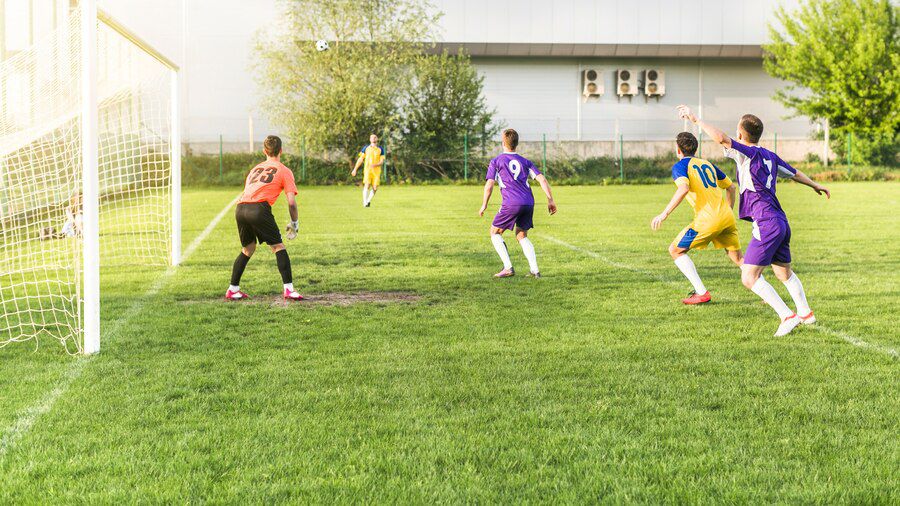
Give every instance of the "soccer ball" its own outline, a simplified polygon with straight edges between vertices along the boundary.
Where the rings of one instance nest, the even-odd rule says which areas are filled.
[[[320,52],[329,50],[330,46],[326,40],[318,40],[316,43],[316,50]]]

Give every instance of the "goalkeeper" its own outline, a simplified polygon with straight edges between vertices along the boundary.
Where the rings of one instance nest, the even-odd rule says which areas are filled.
[[[282,278],[284,299],[290,301],[299,301],[304,299],[293,287],[290,260],[274,217],[272,213],[272,207],[282,191],[286,194],[291,222],[286,229],[288,239],[295,239],[298,228],[298,213],[296,200],[297,190],[293,174],[290,169],[281,163],[282,143],[280,137],[268,135],[263,144],[267,159],[252,169],[246,177],[245,188],[236,207],[236,220],[242,248],[233,265],[231,284],[225,296],[226,300],[242,300],[249,296],[240,290],[240,280],[248,262],[255,251],[257,242],[267,243],[275,254],[278,268]]]

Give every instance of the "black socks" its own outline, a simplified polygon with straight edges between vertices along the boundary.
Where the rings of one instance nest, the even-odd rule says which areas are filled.
[[[231,285],[235,286],[239,286],[241,278],[248,263],[251,258],[247,256],[241,251],[234,262],[233,267],[231,281]]]
[[[290,260],[287,250],[283,249],[275,253],[278,269],[282,277],[283,283],[286,284],[292,283],[292,272]]]
[[[281,250],[275,253],[277,266],[282,278],[284,284],[292,283],[292,270],[289,256],[287,250]],[[248,263],[251,258],[241,252],[234,261],[231,280],[231,285],[239,286],[241,278]]]

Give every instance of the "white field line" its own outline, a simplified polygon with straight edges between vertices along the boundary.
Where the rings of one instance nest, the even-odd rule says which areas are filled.
[[[838,337],[851,344],[858,347],[865,348],[887,354],[896,359],[900,359],[900,353],[895,349],[875,344],[869,343],[846,333],[841,331],[831,329],[818,323],[813,325],[813,328],[830,335]]]
[[[80,375],[85,365],[91,361],[93,357],[78,357],[73,359],[67,368],[64,375],[51,390],[38,402],[22,410],[13,424],[3,432],[0,438],[0,459],[2,459],[31,428],[35,424],[39,417],[49,412],[58,399]],[[151,285],[146,292],[129,307],[119,318],[103,331],[103,336],[105,340],[117,335],[128,322],[142,311],[148,299],[158,294],[172,276],[177,272],[177,268],[170,267],[158,278]],[[237,203],[238,196],[225,207],[189,245],[183,253],[182,260],[186,261],[210,234],[227,213]]]
[[[664,282],[681,285],[683,284],[663,277],[651,271],[635,267],[612,260],[594,251],[588,250],[545,234],[535,234],[549,241],[585,255],[602,261],[614,267],[627,270],[645,275]],[[889,355],[895,358],[900,358],[900,353],[895,349],[875,344],[870,343],[844,332],[828,328],[820,323],[817,323],[811,326],[813,329],[841,339],[853,345],[861,348],[868,349]]]
[[[659,281],[679,286],[687,286],[687,279],[683,282],[676,281],[664,276],[658,274],[649,270],[639,268],[613,260],[597,252],[585,249],[545,234],[536,234],[541,237],[564,247],[583,254],[592,258],[598,259],[607,264],[614,267],[645,275],[653,278]]]
[[[79,358],[73,360],[66,369],[64,375],[57,383],[52,390],[45,395],[40,401],[22,410],[13,424],[5,430],[0,438],[0,460],[4,457],[13,446],[28,432],[39,417],[49,411],[60,396],[68,389],[70,385],[80,374],[84,366],[91,358]]]
[[[182,257],[186,260],[200,245],[210,234],[233,206],[235,206],[241,196],[238,195],[224,208],[219,212],[207,226],[187,247],[184,251]]]

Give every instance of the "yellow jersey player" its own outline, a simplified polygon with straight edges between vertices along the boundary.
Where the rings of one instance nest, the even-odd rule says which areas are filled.
[[[378,188],[381,176],[381,170],[385,160],[385,153],[384,148],[378,145],[378,138],[374,133],[370,137],[370,143],[361,149],[355,165],[350,174],[355,177],[360,166],[364,164],[363,185],[363,207],[369,207]]]
[[[677,189],[664,211],[652,220],[651,229],[658,230],[664,221],[686,197],[694,210],[694,220],[681,231],[669,247],[669,252],[676,265],[695,288],[688,298],[682,300],[683,304],[700,304],[709,302],[711,298],[687,252],[692,249],[705,249],[711,241],[718,250],[724,248],[729,258],[738,266],[743,262],[736,224],[732,209],[735,202],[736,190],[730,179],[712,163],[694,156],[698,147],[698,139],[690,132],[681,132],[676,139],[676,151],[680,160],[672,167],[672,177]]]

